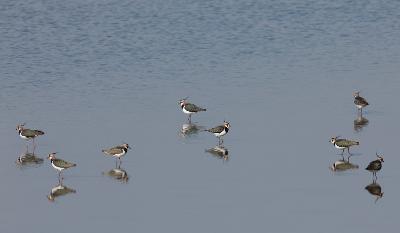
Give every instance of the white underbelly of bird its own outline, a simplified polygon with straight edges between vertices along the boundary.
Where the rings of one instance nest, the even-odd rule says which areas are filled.
[[[58,167],[53,164],[55,163],[51,163],[53,167],[54,168],[59,171],[65,170],[63,169],[65,168]]]
[[[341,149],[345,149],[347,147],[341,147],[336,144],[335,145],[334,144],[335,148]]]
[[[219,133],[214,133],[215,136],[218,137],[224,136],[226,133],[225,129],[224,131],[223,131]]]
[[[121,152],[122,153],[112,155],[112,156],[117,157],[118,157],[118,158],[123,156],[124,154],[125,156],[125,151]]]
[[[31,139],[25,136],[20,133],[19,136],[23,139],[28,140]]]
[[[190,112],[188,111],[184,108],[182,108],[183,113],[184,113],[189,115],[193,113],[194,112]]]

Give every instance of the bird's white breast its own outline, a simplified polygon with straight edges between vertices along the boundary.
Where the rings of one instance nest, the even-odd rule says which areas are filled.
[[[182,109],[183,113],[188,114],[192,114],[192,112],[187,111],[184,106]]]
[[[59,167],[55,166],[53,162],[51,163],[53,167],[54,168],[59,171],[62,171],[64,168]]]
[[[214,133],[215,136],[218,137],[224,136],[226,133],[225,129],[220,133]]]

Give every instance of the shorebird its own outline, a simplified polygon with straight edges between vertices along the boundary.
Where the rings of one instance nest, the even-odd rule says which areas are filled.
[[[361,115],[362,113],[362,109],[368,105],[370,104],[366,101],[367,100],[359,95],[360,92],[358,91],[353,93],[354,99],[354,103],[356,106],[359,111],[360,109]]]
[[[195,113],[201,112],[202,111],[206,111],[206,109],[204,108],[199,107],[194,104],[187,102],[187,98],[185,98],[179,101],[179,102],[182,109],[183,113],[188,114],[188,121],[191,122],[191,115]]]
[[[56,152],[53,153],[51,153],[48,155],[48,159],[50,160],[53,167],[55,169],[59,172],[59,181],[61,177],[62,178],[61,174],[64,169],[69,169],[67,168],[75,167],[76,165],[76,164],[68,162],[64,160],[56,158]]]
[[[127,153],[128,149],[132,149],[131,148],[127,143],[125,143],[108,149],[104,149],[101,151],[107,155],[109,155],[118,158],[118,159],[121,163],[121,157],[125,155]],[[117,163],[117,160],[116,161]]]
[[[376,153],[376,155],[378,159],[375,160],[370,162],[368,166],[365,169],[373,173],[373,177],[377,178],[376,173],[381,170],[382,166],[382,164],[384,161],[383,156],[381,156]]]
[[[341,149],[342,151],[341,155],[343,155],[345,148],[346,150],[346,147],[349,154],[350,155],[352,154],[349,151],[350,146],[359,145],[359,143],[360,142],[346,139],[340,139],[337,137],[332,137],[330,142],[338,149]]]
[[[35,149],[35,141],[34,141],[36,137],[44,134],[44,132],[40,130],[34,129],[28,129],[24,128],[25,124],[25,123],[21,124],[18,124],[16,128],[16,129],[18,132],[19,136],[23,139],[28,140],[26,141],[32,140],[33,142],[33,149]],[[27,151],[28,149],[28,144],[27,146]]]
[[[227,134],[230,128],[230,123],[226,121],[225,120],[223,125],[220,125],[213,128],[205,130],[206,131],[213,133],[219,140],[218,146],[219,144],[220,146],[223,142],[223,141],[222,137],[226,134]]]

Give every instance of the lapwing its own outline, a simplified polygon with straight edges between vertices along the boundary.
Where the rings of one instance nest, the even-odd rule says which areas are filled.
[[[183,113],[188,114],[188,121],[191,122],[191,116],[192,114],[204,111],[207,109],[199,107],[194,104],[187,102],[187,98],[185,98],[179,101],[179,102],[182,109]]]
[[[220,125],[213,128],[205,130],[206,131],[213,133],[219,140],[218,146],[219,144],[220,146],[223,142],[223,141],[222,137],[227,134],[230,128],[230,123],[226,121],[225,120],[223,125]]]
[[[362,109],[368,105],[370,104],[366,101],[367,100],[359,95],[360,92],[358,91],[353,93],[354,99],[354,104],[355,104],[357,108],[361,113],[362,115]]]
[[[33,142],[33,149],[35,149],[35,141],[34,141],[36,137],[44,134],[44,132],[40,130],[34,129],[28,129],[24,128],[25,124],[24,122],[23,124],[21,124],[17,125],[16,129],[18,132],[19,136],[23,139],[28,140],[26,141],[32,140]],[[28,149],[28,144],[27,146],[27,151]]]
[[[379,156],[377,152],[376,155],[378,159],[375,160],[370,162],[368,166],[365,169],[373,173],[373,177],[376,178],[377,178],[376,173],[381,170],[382,166],[382,164],[384,161],[383,156],[380,155]]]
[[[338,149],[341,149],[342,151],[341,155],[343,156],[344,150],[347,149],[349,155],[351,156],[351,154],[349,150],[350,147],[355,145],[359,145],[359,143],[360,142],[346,139],[340,139],[337,137],[332,137],[330,142]]]
[[[59,172],[59,180],[61,180],[63,179],[61,175],[62,171],[69,168],[77,166],[76,165],[76,164],[68,162],[64,160],[56,158],[56,153],[51,153],[48,155],[48,159],[50,160],[53,167],[55,169]]]
[[[121,157],[125,155],[127,153],[128,149],[132,149],[131,148],[127,143],[125,143],[108,149],[104,149],[101,151],[107,155],[109,155],[117,158],[119,159],[115,161],[117,162],[119,160],[121,164]]]

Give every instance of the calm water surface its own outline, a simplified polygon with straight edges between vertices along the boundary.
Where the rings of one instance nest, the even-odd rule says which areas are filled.
[[[400,98],[399,60],[400,56],[400,2],[394,0],[384,1],[308,0],[260,1],[181,1],[177,0],[61,1],[4,0],[0,2],[0,146],[3,154],[0,158],[0,232],[15,232],[124,232],[339,232],[394,232],[399,228],[398,213],[400,202],[398,140],[400,111],[395,102]],[[20,166],[14,162],[25,149],[25,142],[18,137],[14,127],[21,122],[47,132],[37,140],[36,155],[44,159],[48,153],[57,151],[60,158],[77,163],[76,168],[65,171],[63,185],[69,188],[67,194],[59,196],[50,193],[58,185],[57,174],[47,160],[40,164]],[[183,136],[180,132],[187,119],[178,106],[178,100],[187,96],[194,103],[207,108],[207,112],[193,116],[193,122],[200,127],[213,127],[228,119],[232,129],[225,138],[224,146],[230,152],[225,160],[205,151],[216,146],[217,139],[205,131]],[[343,172],[332,172],[328,167],[341,157],[329,141],[335,135],[360,140],[360,146],[352,149],[354,155],[350,160],[360,168]],[[127,141],[133,148],[124,159],[121,167],[130,179],[118,179],[107,174],[115,167],[115,160],[103,155],[100,150]],[[384,168],[377,180],[384,194],[378,201],[364,188],[372,182],[372,175],[363,169],[375,156],[375,152],[383,153],[385,158]],[[357,115],[352,96],[354,90],[360,90],[371,104],[363,114],[369,123],[355,124]]]

